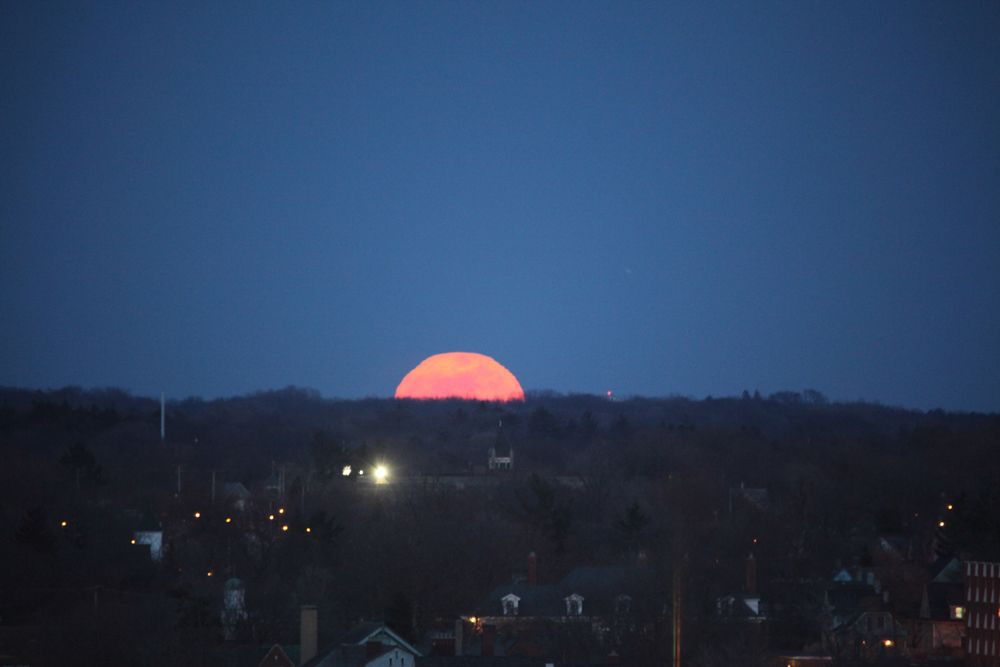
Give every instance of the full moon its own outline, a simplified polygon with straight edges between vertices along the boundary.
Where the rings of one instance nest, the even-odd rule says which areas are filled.
[[[451,352],[432,356],[426,359],[404,377],[395,394],[396,398],[432,399],[457,398],[496,401],[524,400],[523,390],[513,374],[492,358],[477,353]]]

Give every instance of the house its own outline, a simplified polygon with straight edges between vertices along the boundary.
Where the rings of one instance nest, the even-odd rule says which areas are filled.
[[[297,667],[291,659],[279,644],[274,644],[265,656],[260,662],[258,667]]]
[[[746,568],[746,582],[744,592],[726,595],[717,600],[716,609],[717,616],[721,619],[733,621],[740,621],[758,624],[763,623],[767,618],[764,607],[761,603],[761,595],[757,592],[756,581],[756,562],[752,553],[748,557]]]
[[[932,656],[959,658],[963,657],[963,650],[965,631],[963,583],[933,582],[925,584],[920,614],[920,639],[918,649]]]
[[[133,537],[133,544],[148,545],[150,549],[150,555],[153,562],[158,563],[162,561],[163,545],[163,530],[162,525],[151,512],[147,512],[142,521],[134,532]]]
[[[568,655],[566,651],[595,656],[620,655],[622,650],[639,636],[650,633],[655,619],[664,616],[666,597],[648,566],[643,552],[635,565],[585,566],[575,568],[557,584],[539,585],[535,583],[534,564],[529,556],[528,583],[514,583],[498,586],[479,604],[473,617],[479,645],[471,644],[468,652],[483,655],[523,656]]]
[[[237,511],[245,511],[250,504],[251,494],[242,483],[236,482],[224,484],[225,497],[225,501],[233,506]]]
[[[820,619],[823,648],[835,656],[843,658],[875,659],[894,652],[906,643],[907,631],[887,609],[888,591],[883,591],[874,576],[868,577],[866,572],[865,580],[834,584],[825,591],[823,609]]]
[[[415,661],[421,654],[417,649],[383,623],[369,622],[362,622],[336,640],[331,646],[319,652],[311,659],[304,663],[304,667],[415,667]]]

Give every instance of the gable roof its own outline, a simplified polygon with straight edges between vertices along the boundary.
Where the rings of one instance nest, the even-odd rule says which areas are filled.
[[[931,582],[938,583],[952,583],[961,584],[964,580],[964,574],[961,561],[957,558],[953,557],[939,557],[928,569],[928,575]]]
[[[225,497],[234,496],[241,499],[246,499],[250,497],[250,493],[242,483],[238,482],[229,482],[224,484]]]
[[[415,658],[422,655],[418,650],[382,622],[364,622],[359,623],[342,635],[338,639],[307,662],[305,667],[360,667],[374,658],[368,656],[368,642],[379,642],[384,646],[377,655],[382,655],[388,650],[397,648],[412,654]]]
[[[294,663],[285,652],[280,645],[274,644],[258,665],[261,667],[296,667]]]

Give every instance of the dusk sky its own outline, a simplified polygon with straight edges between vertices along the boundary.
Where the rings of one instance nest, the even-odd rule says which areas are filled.
[[[921,409],[1000,410],[1000,2],[788,2],[709,3],[540,2],[4,3],[0,5],[0,385],[36,388],[117,386],[142,395],[218,397],[297,385],[336,397],[392,396],[399,381],[427,356],[452,350],[488,354],[509,369],[527,390],[706,397],[816,388],[836,400],[862,399]]]

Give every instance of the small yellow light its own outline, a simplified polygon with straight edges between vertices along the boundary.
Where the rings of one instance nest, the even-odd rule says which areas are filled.
[[[227,518],[226,521],[227,523],[231,522],[231,518]]]
[[[132,544],[136,544],[136,540],[134,539],[132,540],[131,541]]]
[[[274,520],[274,515],[269,515],[269,520]]]
[[[344,476],[348,476],[351,474],[351,470],[352,470],[350,465],[346,466],[344,466],[342,470],[342,475]]]
[[[943,527],[945,526],[945,522],[941,521],[943,522],[939,522],[939,527]]]
[[[892,640],[888,639],[884,640],[884,645],[887,647],[891,647],[893,644]]]
[[[288,530],[288,526],[286,525],[282,527],[283,532]]]
[[[279,510],[279,514],[283,514],[284,513],[284,509],[282,508],[280,509]]]
[[[309,527],[307,527],[306,530],[306,532],[311,532],[311,528]]]
[[[200,518],[201,514],[198,512],[197,511],[194,515],[195,518]]]
[[[469,621],[474,624],[475,624],[477,620],[476,617],[470,617]]]
[[[213,574],[212,572],[208,572],[207,575],[207,576],[211,577]]]
[[[62,527],[66,527],[68,522],[64,521],[60,523]]]
[[[951,510],[953,506],[952,505],[948,505],[947,508],[949,510]]]

